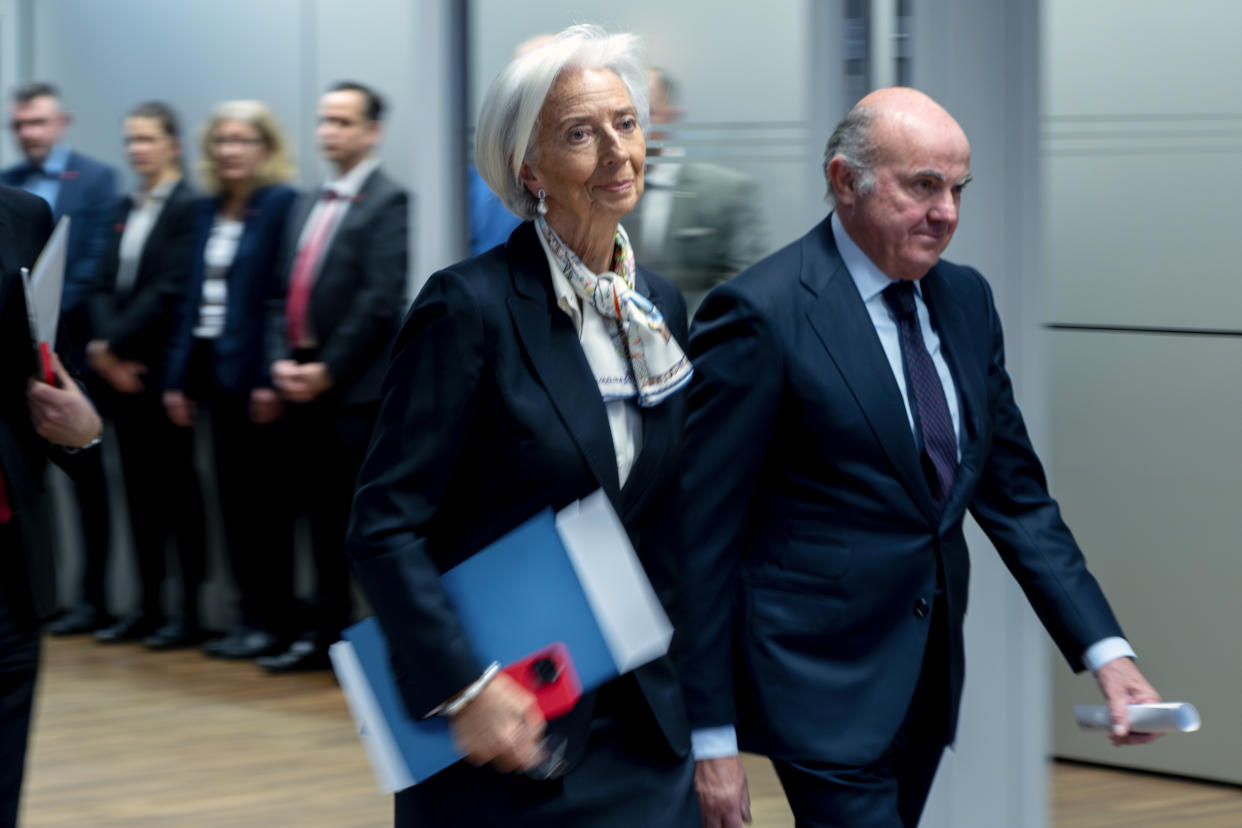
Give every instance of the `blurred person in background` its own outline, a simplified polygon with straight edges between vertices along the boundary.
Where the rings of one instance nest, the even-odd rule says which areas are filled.
[[[503,246],[432,275],[405,321],[385,381],[377,426],[359,479],[347,544],[357,576],[387,637],[407,709],[414,717],[444,715],[467,762],[458,763],[396,796],[397,825],[544,826],[631,826],[697,828],[701,822],[691,784],[688,734],[679,681],[665,656],[584,695],[568,715],[545,723],[533,694],[479,658],[440,584],[439,575],[545,508],[559,509],[599,489],[607,492],[661,601],[670,609],[676,584],[680,447],[690,366],[679,346],[686,334],[685,308],[677,289],[637,265],[620,219],[632,210],[643,192],[647,83],[633,37],[578,25],[511,62],[492,84],[482,105],[474,155],[481,175],[511,210],[525,219]],[[559,763],[545,753],[553,745],[565,748]]]
[[[228,556],[239,595],[240,619],[227,635],[203,646],[208,654],[228,658],[250,658],[279,652],[285,647],[293,587],[283,575],[291,570],[292,534],[279,465],[283,460],[278,423],[282,405],[271,381],[263,342],[266,308],[280,293],[277,265],[281,240],[296,193],[287,183],[294,175],[286,138],[270,109],[257,100],[224,101],[213,109],[202,139],[201,177],[210,194],[198,202],[190,254],[190,274],[177,304],[165,376],[163,402],[170,421],[187,430],[195,424],[200,405],[209,409],[214,468]]]
[[[119,447],[140,590],[137,607],[114,624],[95,632],[100,641],[142,640],[158,649],[195,644],[199,638],[198,592],[205,575],[206,543],[201,489],[193,461],[193,432],[173,425],[166,416],[161,401],[166,347],[171,333],[172,312],[188,281],[198,198],[183,176],[180,132],[176,114],[162,102],[146,102],[132,109],[123,121],[126,152],[140,185],[115,205],[106,233],[109,244],[86,305],[92,338],[87,347],[88,365],[103,382],[95,401],[113,423]],[[162,607],[166,543],[173,538],[178,552],[179,612],[167,618]]]
[[[0,185],[0,347],[8,358],[0,366],[0,687],[0,826],[16,826],[40,651],[39,622],[49,616],[57,603],[49,508],[43,482],[43,470],[47,457],[66,465],[90,459],[103,427],[91,404],[57,359],[55,366],[58,379],[56,387],[32,379],[36,365],[19,271],[31,267],[53,228],[50,208],[40,198]]]
[[[708,291],[757,261],[765,249],[755,183],[739,172],[713,164],[683,160],[684,150],[671,143],[672,135],[667,128],[682,118],[685,109],[677,102],[678,87],[664,69],[648,69],[651,105],[652,139],[657,145],[648,152],[645,198],[625,223],[636,252],[644,264],[672,281],[682,292],[692,316]]]
[[[522,220],[506,207],[504,203],[489,187],[480,175],[476,166],[470,166],[467,171],[468,183],[468,214],[469,248],[471,255],[477,255],[505,242]],[[512,56],[516,58],[548,42],[552,36],[546,33],[536,35],[520,43]]]
[[[104,224],[108,210],[116,196],[116,176],[113,169],[71,148],[65,137],[73,118],[62,107],[58,88],[44,82],[31,82],[15,89],[12,96],[11,127],[24,159],[0,173],[0,182],[38,195],[51,206],[54,222],[67,215],[71,218],[62,301],[62,325],[67,337],[69,363],[75,372],[84,368],[83,350],[88,336],[84,303],[104,251]],[[75,634],[91,631],[110,623],[105,590],[110,540],[109,506],[101,452],[94,452],[73,465],[71,475],[80,512],[82,563],[75,604],[49,628],[53,634]]]
[[[384,101],[373,89],[356,83],[342,81],[321,97],[316,136],[321,152],[333,169],[333,180],[298,198],[285,235],[278,295],[268,304],[267,341],[273,384],[284,399],[288,453],[282,484],[295,508],[309,517],[316,589],[297,638],[285,652],[258,660],[264,668],[275,673],[329,667],[327,650],[351,619],[351,581],[343,544],[355,480],[364,457],[379,404],[380,388],[393,338],[406,304],[409,199],[408,192],[385,174],[375,154],[383,134]]]

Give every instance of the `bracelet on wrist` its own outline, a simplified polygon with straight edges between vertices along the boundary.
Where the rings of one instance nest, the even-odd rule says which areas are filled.
[[[443,705],[441,709],[437,711],[439,715],[448,716],[454,716],[479,695],[501,670],[500,662],[493,661],[478,679],[470,685],[451,701]]]

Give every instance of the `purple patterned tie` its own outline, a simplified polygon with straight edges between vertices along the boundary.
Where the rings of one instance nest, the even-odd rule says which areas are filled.
[[[957,459],[956,438],[942,383],[924,341],[916,309],[913,282],[898,280],[883,290],[883,299],[897,319],[901,350],[913,403],[915,424],[921,435],[923,468],[937,505],[943,509],[954,482]]]

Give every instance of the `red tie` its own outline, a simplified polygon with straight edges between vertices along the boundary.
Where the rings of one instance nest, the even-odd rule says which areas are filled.
[[[332,190],[324,190],[322,197],[324,202],[313,225],[309,230],[306,241],[299,252],[291,275],[286,306],[286,331],[290,345],[296,348],[308,343],[309,338],[308,321],[309,300],[314,277],[323,248],[337,215],[337,194]]]

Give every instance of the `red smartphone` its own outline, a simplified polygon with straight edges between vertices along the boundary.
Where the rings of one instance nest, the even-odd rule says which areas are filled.
[[[582,687],[566,645],[560,642],[555,642],[503,668],[503,672],[534,694],[545,719],[553,719],[566,714],[573,708],[582,695]]]

